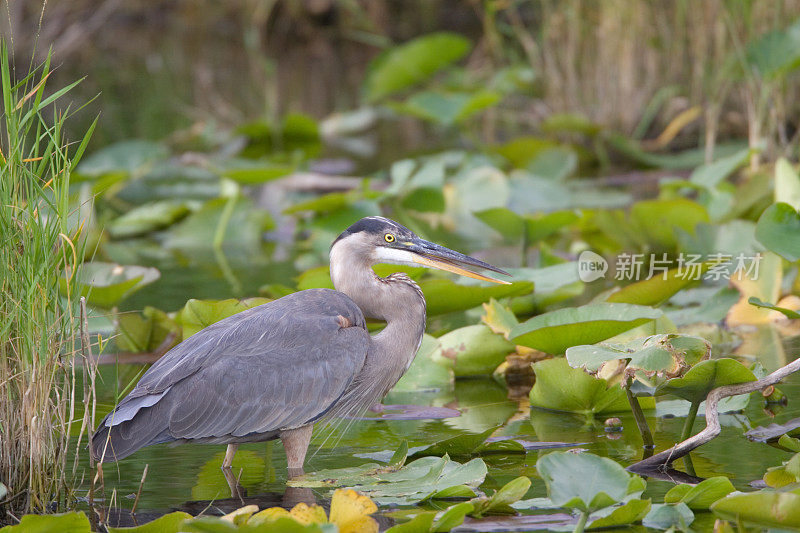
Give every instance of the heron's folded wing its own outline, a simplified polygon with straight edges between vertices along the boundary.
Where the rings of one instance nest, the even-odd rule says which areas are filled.
[[[348,298],[339,292],[321,289],[302,291],[235,315],[206,328],[178,345],[150,368],[134,389],[118,406],[117,412],[127,409],[133,413],[146,404],[148,399],[157,396],[161,412],[168,412],[170,433],[176,438],[195,438],[228,435],[242,435],[300,426],[323,414],[344,392],[363,365],[370,342],[361,310]],[[343,323],[353,327],[341,328]],[[109,419],[107,425],[116,424]]]

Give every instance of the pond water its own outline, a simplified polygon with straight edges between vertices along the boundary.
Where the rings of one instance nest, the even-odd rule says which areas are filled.
[[[316,430],[306,463],[306,471],[352,466],[375,461],[376,456],[387,458],[405,440],[410,448],[427,445],[462,433],[479,433],[496,427],[495,435],[534,441],[575,443],[574,447],[612,458],[626,466],[642,458],[641,439],[631,416],[622,416],[623,431],[611,433],[605,431],[602,418],[591,418],[530,408],[528,399],[512,400],[505,385],[489,378],[457,380],[454,387],[433,393],[391,393],[383,403],[450,407],[462,413],[457,417],[434,420],[360,420],[328,430]],[[149,469],[139,500],[136,520],[142,522],[178,508],[196,514],[202,511],[217,513],[241,507],[241,501],[230,499],[230,491],[220,468],[226,447],[218,445],[158,445],[143,449],[118,463],[105,465],[105,497],[116,499],[112,506],[120,509],[110,520],[131,525],[130,509],[146,464]],[[800,404],[792,403],[784,407],[774,407],[775,413],[766,412],[762,397],[754,394],[744,412],[721,416],[723,434],[691,455],[694,474],[703,478],[718,475],[729,476],[738,490],[747,489],[750,482],[760,479],[767,467],[778,465],[790,456],[785,452],[763,444],[748,441],[742,434],[752,427],[785,422],[800,415]],[[256,502],[262,507],[281,504],[294,495],[290,492],[285,495],[286,467],[282,446],[279,441],[242,445],[232,467],[246,493],[246,502]],[[489,472],[482,490],[495,489],[521,475],[532,477],[533,482],[527,498],[546,495],[544,483],[538,477],[535,466],[537,459],[548,449],[519,455],[484,455]],[[101,368],[103,386],[101,411],[110,408],[115,387],[122,387],[142,369],[137,365],[109,365]],[[654,412],[648,412],[648,422],[653,430],[658,452],[679,441],[684,418],[656,417]],[[797,348],[796,342],[785,342],[781,345],[765,346],[761,358],[769,372],[784,363],[779,360]],[[668,481],[649,479],[645,496],[661,502],[665,492],[674,485]],[[780,387],[788,398],[800,398],[800,378],[794,377]],[[708,513],[698,513],[693,529],[707,530],[713,526],[713,517]],[[534,525],[504,521],[503,525],[521,530],[536,529]],[[675,468],[686,471],[684,461],[676,461]],[[699,417],[694,431],[701,429],[704,421]],[[323,503],[323,493],[316,493],[317,502]]]

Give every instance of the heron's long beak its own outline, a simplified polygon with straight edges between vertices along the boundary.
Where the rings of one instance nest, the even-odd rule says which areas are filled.
[[[463,268],[464,265],[488,270],[509,276],[510,274],[490,264],[431,242],[420,239],[414,239],[413,241],[401,244],[411,252],[413,262],[424,266],[443,270],[471,278],[502,284],[510,284],[510,282],[497,279]]]

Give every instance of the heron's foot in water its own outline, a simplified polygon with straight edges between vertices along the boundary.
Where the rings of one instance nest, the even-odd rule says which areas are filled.
[[[230,467],[226,467],[222,466],[222,471],[231,492],[231,498],[239,499],[244,506],[243,498],[247,495],[245,489],[239,484],[239,480]]]

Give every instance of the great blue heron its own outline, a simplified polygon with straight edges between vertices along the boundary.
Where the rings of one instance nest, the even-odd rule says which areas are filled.
[[[467,265],[508,275],[490,264],[421,239],[403,225],[382,217],[367,217],[350,226],[335,240],[330,249],[331,276],[335,289],[307,289],[223,319],[186,339],[153,364],[130,393],[103,419],[91,441],[91,454],[100,462],[121,460],[144,446],[167,442],[191,442],[229,444],[222,467],[229,469],[239,444],[280,438],[284,444],[290,476],[301,473],[314,423],[324,418],[352,415],[381,399],[408,369],[420,345],[426,324],[426,304],[419,286],[403,272],[380,278],[371,265],[382,263],[432,267],[486,281],[505,282],[462,268]],[[367,331],[365,317],[386,321],[386,327],[371,337]]]

